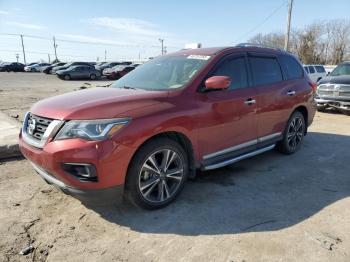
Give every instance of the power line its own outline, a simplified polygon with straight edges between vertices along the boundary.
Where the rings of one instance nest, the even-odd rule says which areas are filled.
[[[123,44],[111,43],[107,43],[92,41],[69,40],[67,39],[55,38],[56,42],[79,43],[78,44],[98,45],[107,46],[124,47],[147,48],[145,47],[152,48],[159,48],[159,46],[155,45],[141,45]],[[52,38],[45,37],[41,36],[33,35],[23,35],[23,37],[27,37],[29,38],[45,40],[52,41]],[[0,33],[0,35],[16,36],[20,36],[22,34],[6,33]]]
[[[243,38],[249,35],[264,24],[276,13],[284,6],[286,6],[286,1],[283,1],[283,3],[275,9],[265,18],[258,24],[246,33],[242,35],[235,40],[235,42],[237,42]]]
[[[30,51],[26,51],[26,53],[33,54],[38,54],[49,55],[47,54],[51,55],[55,55],[53,53],[45,52]],[[5,49],[1,49],[0,52],[10,52],[17,53],[22,51],[20,50],[13,50]],[[90,56],[73,55],[66,54],[62,54],[61,56],[74,57],[84,57],[86,58]]]

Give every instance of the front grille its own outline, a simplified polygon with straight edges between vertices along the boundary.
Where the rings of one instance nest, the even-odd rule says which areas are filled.
[[[324,85],[320,85],[317,90],[317,95],[321,97],[330,97],[339,99],[341,98],[345,99],[350,98],[350,85],[338,84],[322,84]]]
[[[344,97],[350,97],[350,85],[341,85],[339,89],[339,96]]]
[[[53,120],[51,119],[40,117],[29,113],[26,129],[28,135],[35,139],[40,140],[41,140],[47,128]]]
[[[333,91],[321,90],[320,89],[317,93],[322,96],[333,96]]]

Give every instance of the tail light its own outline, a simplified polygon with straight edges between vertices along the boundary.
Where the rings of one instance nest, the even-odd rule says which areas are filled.
[[[316,94],[317,88],[317,84],[313,82],[310,81],[309,84],[314,94],[315,92]]]

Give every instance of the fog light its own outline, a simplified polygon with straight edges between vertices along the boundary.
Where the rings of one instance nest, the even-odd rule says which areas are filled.
[[[77,178],[82,181],[98,182],[97,172],[95,166],[91,164],[79,163],[63,163],[62,165],[62,169],[66,172]]]

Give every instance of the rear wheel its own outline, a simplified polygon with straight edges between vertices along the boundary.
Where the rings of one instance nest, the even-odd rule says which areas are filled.
[[[135,156],[130,164],[127,177],[127,182],[126,186],[128,199],[134,204],[143,208],[150,209],[154,209],[161,208],[167,205],[175,199],[182,189],[188,176],[188,159],[184,150],[177,142],[166,138],[157,138],[142,146]]]
[[[71,78],[71,76],[67,74],[68,75],[64,75],[64,79],[66,80],[70,80]]]
[[[301,146],[304,136],[306,128],[305,124],[305,120],[303,115],[301,112],[297,111],[292,114],[292,115],[288,121],[284,132],[283,139],[283,140],[278,143],[277,146],[277,150],[285,154],[292,154],[299,150]]]

